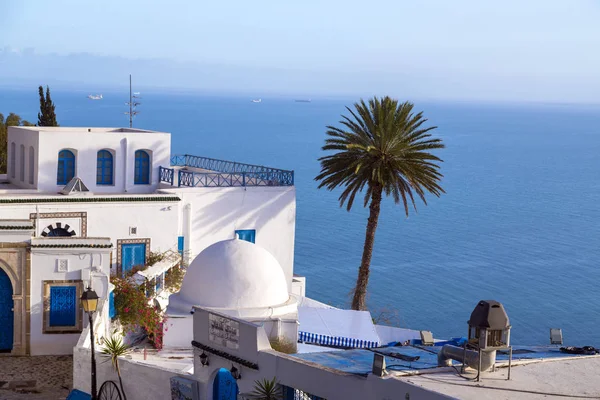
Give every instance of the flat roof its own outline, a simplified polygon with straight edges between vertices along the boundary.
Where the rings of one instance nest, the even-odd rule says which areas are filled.
[[[600,380],[597,375],[600,370],[600,357],[596,356],[576,357],[571,356],[546,360],[538,360],[528,364],[514,365],[511,371],[511,379],[506,381],[508,368],[499,368],[494,372],[483,372],[479,382],[465,379],[454,372],[448,372],[397,378],[409,380],[413,384],[445,395],[467,400],[536,399],[561,398],[600,398]],[[464,375],[472,379],[476,375],[474,372]]]
[[[293,354],[292,356],[345,372],[365,375],[371,372],[375,352],[384,355],[388,371],[404,372],[410,374],[423,370],[444,369],[438,367],[437,357],[445,342],[440,342],[440,345],[430,346],[411,345],[407,346],[393,346],[368,349],[354,349],[350,350],[299,354]],[[587,356],[569,354],[561,352],[558,346],[513,346],[513,362],[538,360],[582,358]],[[508,364],[508,351],[497,351],[497,365]],[[404,360],[408,357],[418,357],[418,360],[410,362]]]
[[[79,132],[102,133],[161,133],[163,134],[167,132],[164,132],[134,128],[102,127],[65,127],[27,126],[20,126],[16,127],[8,127],[13,128],[28,130],[38,132],[55,132],[74,133]]]

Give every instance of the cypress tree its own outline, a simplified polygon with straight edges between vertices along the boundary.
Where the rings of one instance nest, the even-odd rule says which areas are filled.
[[[44,97],[43,87],[39,85],[40,109],[40,113],[38,113],[38,126],[59,126],[56,119],[55,108],[50,95],[50,91],[48,85],[46,88],[46,93]]]

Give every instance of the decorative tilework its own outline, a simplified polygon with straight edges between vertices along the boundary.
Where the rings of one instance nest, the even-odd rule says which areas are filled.
[[[81,237],[87,237],[87,212],[59,212],[57,213],[39,213],[39,215],[36,213],[30,213],[30,218],[35,226],[37,219],[50,219],[73,218],[81,218]],[[57,223],[52,225],[58,225]],[[42,236],[45,236],[42,232]]]
[[[68,272],[68,260],[66,259],[58,259],[57,262],[57,272]]]

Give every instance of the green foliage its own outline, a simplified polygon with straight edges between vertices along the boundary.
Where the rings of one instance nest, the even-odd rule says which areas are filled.
[[[113,337],[103,339],[103,348],[101,352],[104,355],[109,357],[113,367],[117,371],[119,370],[118,363],[118,357],[128,354],[130,350],[129,346],[124,344],[121,337],[117,336],[111,336]]]
[[[23,119],[18,115],[14,113],[10,113],[5,119],[3,114],[0,112],[0,173],[3,174],[7,172],[7,160],[8,156],[7,151],[8,127],[11,126],[33,126],[33,124]]]
[[[319,158],[321,165],[321,173],[314,179],[320,181],[319,188],[324,187],[331,191],[339,187],[344,188],[339,198],[341,207],[345,204],[350,211],[356,195],[366,187],[364,206],[368,204],[375,187],[381,187],[387,196],[392,196],[396,204],[402,201],[407,217],[409,212],[409,202],[416,208],[414,193],[426,204],[425,191],[440,196],[444,191],[439,183],[443,175],[439,172],[441,159],[429,152],[433,150],[445,148],[441,139],[432,138],[430,132],[437,127],[421,127],[428,120],[423,118],[423,112],[413,113],[414,104],[407,102],[401,103],[389,97],[379,98],[375,97],[369,100],[368,104],[363,100],[354,104],[355,111],[347,107],[351,117],[343,116],[340,122],[344,128],[328,126],[326,143],[322,150],[336,153]]]
[[[162,349],[163,325],[165,319],[161,312],[150,305],[147,297],[144,291],[144,285],[137,285],[131,276],[123,278],[112,276],[111,283],[115,286],[114,293],[114,302],[117,316],[125,332],[133,331],[140,327],[147,333],[149,339],[157,349]]]
[[[165,258],[165,254],[163,253],[150,252],[150,253],[146,261],[146,266],[148,267],[153,265],[161,261]]]
[[[48,85],[46,88],[46,93],[44,97],[44,93],[43,88],[40,84],[39,89],[40,107],[40,111],[38,114],[38,126],[59,126],[56,119],[55,106],[51,98],[50,91]]]
[[[283,391],[281,385],[279,385],[275,377],[270,380],[265,378],[261,380],[256,380],[254,386],[253,390],[250,394],[249,399],[256,400],[283,400]]]
[[[272,349],[282,353],[289,354],[293,354],[297,352],[297,344],[285,338],[275,338],[275,339],[269,339]]]
[[[10,113],[6,119],[6,125],[7,127],[12,126],[20,126],[22,121],[21,117],[18,115],[14,113]]]
[[[180,290],[186,271],[184,267],[175,266],[168,270],[165,275],[165,289],[172,293],[176,293]]]
[[[431,137],[430,132],[437,127],[422,127],[426,120],[421,112],[413,113],[414,104],[407,102],[401,103],[389,97],[378,98],[374,97],[367,102],[363,100],[354,104],[354,109],[346,108],[351,116],[342,116],[341,127],[327,126],[325,145],[322,150],[333,153],[319,158],[321,169],[315,180],[320,181],[319,187],[331,190],[343,188],[339,198],[340,206],[346,205],[347,210],[352,209],[356,195],[364,191],[364,206],[369,205],[370,210],[363,249],[363,253],[351,307],[356,310],[366,310],[366,295],[376,228],[379,218],[382,195],[391,196],[396,204],[402,203],[408,217],[410,204],[416,211],[416,196],[426,205],[425,193],[428,192],[439,197],[444,191],[440,184],[442,175],[439,171],[442,160],[430,152],[444,147],[442,140]]]
[[[117,373],[119,380],[121,391],[125,399],[126,399],[125,393],[122,382],[118,360],[118,357],[124,356],[130,352],[129,346],[125,345],[120,337],[116,336],[113,336],[108,339],[104,338],[103,343],[104,348],[102,349],[101,353],[106,356],[110,358],[113,367]]]

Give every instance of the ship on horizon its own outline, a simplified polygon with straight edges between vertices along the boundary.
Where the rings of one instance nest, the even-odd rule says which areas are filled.
[[[309,103],[313,100],[309,99],[296,99],[295,102],[305,102]]]
[[[94,95],[90,95],[92,94],[88,95],[88,99],[93,100],[99,100],[103,99],[103,95],[102,94]]]

